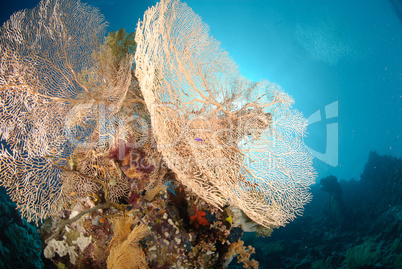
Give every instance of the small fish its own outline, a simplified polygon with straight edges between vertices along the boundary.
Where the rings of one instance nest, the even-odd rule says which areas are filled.
[[[166,209],[161,210],[163,211],[158,212],[158,214],[164,213],[166,210]]]
[[[105,171],[102,165],[100,168],[103,173],[103,175],[105,175]]]
[[[198,141],[204,141],[204,140],[200,138],[196,138],[193,140]]]
[[[95,193],[90,193],[88,196],[89,198],[95,202],[97,202],[99,199],[98,195]]]
[[[72,196],[76,195],[76,191],[75,193],[74,191],[70,193],[70,196]]]
[[[107,218],[106,217],[102,217],[104,218],[101,218],[99,222],[101,223],[105,222]]]

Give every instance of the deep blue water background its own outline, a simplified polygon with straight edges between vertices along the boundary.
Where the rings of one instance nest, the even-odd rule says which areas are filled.
[[[314,164],[319,174],[319,178],[332,174],[342,179],[359,178],[371,150],[401,158],[402,146],[400,135],[402,127],[401,85],[402,73],[402,4],[400,0],[390,0],[350,1],[346,0],[328,1],[310,0],[306,1],[286,0],[281,1],[267,0],[187,0],[187,4],[210,26],[210,32],[230,54],[238,65],[243,75],[252,80],[266,79],[278,84],[295,99],[294,107],[302,112],[307,119],[315,112],[321,114],[321,119],[308,127],[308,136],[305,140],[306,145],[318,152],[326,153],[329,144],[336,145],[336,141],[327,141],[326,124],[338,123],[338,131],[336,152],[330,149],[331,161],[316,158]],[[109,23],[109,30],[117,30],[123,27],[128,31],[135,31],[136,25],[148,6],[155,4],[155,0],[89,0],[90,4],[99,7]],[[1,24],[16,10],[23,8],[32,8],[39,1],[16,1],[3,5],[1,12]],[[337,117],[326,120],[325,106],[337,101]]]

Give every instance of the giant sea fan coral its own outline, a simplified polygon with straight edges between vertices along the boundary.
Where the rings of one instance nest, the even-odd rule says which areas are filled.
[[[61,170],[76,147],[81,147],[86,149],[107,150],[119,128],[124,136],[124,128],[118,127],[127,115],[121,109],[132,94],[127,92],[131,89],[133,53],[116,58],[111,47],[103,44],[106,24],[103,17],[97,9],[77,1],[53,0],[42,0],[35,9],[16,12],[0,29],[0,119],[0,138],[7,143],[7,148],[0,149],[0,185],[6,187],[12,198],[17,204],[23,216],[30,220],[38,221],[59,212],[62,204]],[[131,113],[136,109],[130,101]],[[118,116],[120,121],[114,121]]]
[[[179,1],[164,0],[146,11],[143,20],[139,22],[136,33],[137,51],[135,56],[137,76],[141,90],[151,115],[153,130],[158,147],[170,169],[174,171],[181,182],[209,203],[221,207],[227,203],[240,207],[251,219],[266,227],[281,226],[302,212],[303,207],[309,200],[308,186],[314,182],[315,173],[312,167],[312,157],[306,150],[301,139],[307,124],[302,115],[290,107],[293,100],[277,86],[265,81],[257,83],[249,81],[240,75],[235,64],[217,42],[208,34],[208,27],[186,4]]]

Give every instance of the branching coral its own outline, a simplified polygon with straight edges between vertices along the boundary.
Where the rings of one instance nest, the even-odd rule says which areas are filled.
[[[114,220],[114,229],[115,233],[111,246],[110,253],[107,260],[107,264],[108,268],[117,268],[122,269],[127,268],[133,268],[137,269],[148,268],[147,264],[145,260],[145,256],[144,252],[140,249],[139,245],[139,241],[149,232],[148,227],[144,225],[139,225],[135,227],[131,230],[131,225],[134,223],[130,217],[122,217]]]
[[[372,240],[370,239],[359,245],[355,246],[351,248],[347,251],[346,256],[345,263],[351,268],[361,268],[365,266],[375,265],[381,254],[381,243],[377,244]]]
[[[229,251],[227,254],[227,258],[229,258],[232,254],[232,256],[237,255],[237,258],[239,263],[243,263],[243,267],[246,268],[258,268],[258,262],[254,260],[250,260],[250,256],[255,252],[254,248],[250,246],[247,247],[243,246],[244,242],[240,241],[241,242],[237,242],[233,243],[229,249]]]

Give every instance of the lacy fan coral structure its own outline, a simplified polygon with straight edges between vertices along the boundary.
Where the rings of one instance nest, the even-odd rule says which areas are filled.
[[[16,12],[0,29],[0,138],[8,144],[0,150],[0,185],[6,187],[8,192],[24,217],[37,222],[49,216],[58,214],[63,195],[71,197],[70,193],[62,193],[63,181],[66,177],[59,168],[65,164],[75,148],[80,147],[97,151],[109,143],[111,132],[102,128],[107,126],[106,121],[111,122],[122,106],[130,86],[133,55],[117,61],[106,46],[102,46],[104,39],[106,23],[98,10],[78,1],[42,0],[35,9]],[[86,192],[94,191],[86,185]]]
[[[299,112],[291,109],[292,99],[275,85],[265,81],[256,83],[249,81],[240,75],[235,64],[215,40],[208,34],[208,27],[184,2],[163,0],[145,12],[144,18],[138,25],[136,35],[137,49],[135,58],[136,72],[144,98],[151,114],[152,126],[158,148],[169,167],[178,175],[178,179],[206,201],[216,206],[221,207],[228,203],[239,207],[254,221],[266,227],[282,226],[302,212],[304,205],[311,199],[307,187],[314,182],[315,172],[312,167],[312,158],[303,145],[302,140],[306,126],[306,121]]]

